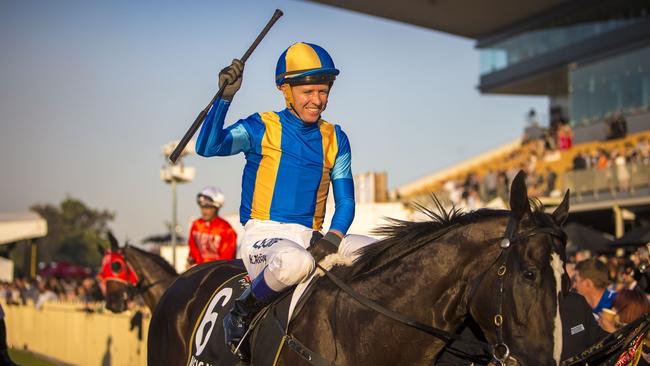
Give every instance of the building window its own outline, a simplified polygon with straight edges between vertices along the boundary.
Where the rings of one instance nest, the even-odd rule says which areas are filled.
[[[480,49],[480,74],[483,75],[498,71],[522,62],[530,60],[607,33],[644,21],[643,17],[638,18],[612,19],[603,21],[579,23],[530,31],[495,43]]]
[[[626,115],[645,113],[650,107],[650,46],[642,48],[579,67],[569,72],[569,88],[571,104],[571,120],[573,126],[586,126],[594,124],[617,113],[622,113]]]

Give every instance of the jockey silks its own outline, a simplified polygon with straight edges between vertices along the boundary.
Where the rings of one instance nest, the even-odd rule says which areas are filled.
[[[224,129],[224,121],[230,102],[223,100],[217,100],[207,116],[196,143],[197,154],[204,156],[224,156],[245,153],[246,161],[242,181],[242,191],[240,211],[240,222],[245,225],[250,219],[269,220],[286,223],[295,223],[317,230],[322,228],[330,182],[332,183],[336,207],[330,228],[346,234],[354,216],[354,189],[351,170],[351,153],[348,138],[338,125],[331,124],[321,119],[315,124],[305,124],[287,109],[279,112],[256,113]]]
[[[188,240],[189,252],[189,256],[195,264],[201,264],[205,262],[217,260],[230,260],[235,258],[237,235],[229,223],[216,215],[212,220],[208,221],[199,218],[193,222],[190,231]]]

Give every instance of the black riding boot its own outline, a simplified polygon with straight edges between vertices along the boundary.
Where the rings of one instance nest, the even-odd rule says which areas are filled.
[[[251,322],[257,313],[271,302],[258,300],[253,294],[250,286],[242,293],[240,297],[236,299],[232,310],[224,317],[223,324],[226,344],[236,356],[237,356],[245,363],[249,363],[251,358],[251,353],[249,339],[248,335],[242,343],[241,341],[248,329]],[[241,344],[235,353],[235,350],[240,342]]]

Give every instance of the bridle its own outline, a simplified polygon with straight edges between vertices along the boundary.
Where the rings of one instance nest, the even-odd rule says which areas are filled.
[[[559,228],[534,228],[517,234],[517,229],[522,217],[510,212],[505,231],[499,245],[501,249],[499,255],[492,265],[482,274],[475,288],[479,286],[486,274],[497,265],[497,286],[496,301],[497,305],[494,319],[496,342],[492,344],[475,340],[464,339],[460,335],[424,324],[408,316],[391,310],[357,292],[335,275],[318,264],[318,268],[324,272],[328,279],[362,305],[400,323],[435,337],[449,344],[452,340],[480,348],[490,355],[492,362],[499,366],[505,366],[507,361],[511,359],[510,350],[503,337],[503,324],[504,320],[503,309],[504,287],[505,278],[507,273],[507,262],[514,244],[536,235],[546,234],[559,239],[565,244],[567,235]],[[327,360],[305,346],[297,339],[292,336],[277,322],[285,338],[285,342],[294,352],[314,366],[335,366],[335,362]],[[477,356],[455,349],[465,358],[472,360],[476,360],[486,355]],[[443,230],[433,241],[446,234],[456,226],[452,225],[447,230]]]
[[[503,325],[504,319],[503,308],[504,288],[505,278],[508,271],[507,266],[507,262],[513,246],[516,242],[524,240],[536,235],[546,234],[559,239],[564,243],[566,242],[566,234],[559,229],[547,227],[545,228],[534,228],[517,234],[517,229],[522,217],[511,213],[509,217],[503,237],[499,244],[501,251],[495,263],[498,263],[497,275],[496,311],[493,321],[495,328],[496,343],[491,346],[491,350],[493,361],[499,366],[506,366],[506,361],[510,358],[510,350],[503,336]],[[477,285],[478,288],[485,277],[486,276],[482,275]],[[491,266],[488,271],[493,267]]]
[[[99,276],[102,282],[107,282],[112,281],[124,284],[127,289],[127,300],[131,300],[134,296],[142,294],[151,288],[157,285],[162,284],[163,280],[159,280],[147,284],[143,279],[142,281],[128,261],[126,252],[120,251],[113,252],[109,250],[105,255],[102,266],[102,270]]]

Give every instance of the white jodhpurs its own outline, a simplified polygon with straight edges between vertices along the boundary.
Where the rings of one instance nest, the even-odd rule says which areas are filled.
[[[253,281],[253,293],[259,298],[268,297],[285,289],[308,279],[315,268],[314,260],[307,250],[313,235],[313,230],[302,225],[281,223],[273,221],[251,219],[246,224],[241,246],[241,256],[248,272]],[[357,250],[376,241],[372,238],[360,235],[347,235],[341,242],[338,253],[352,259]]]

